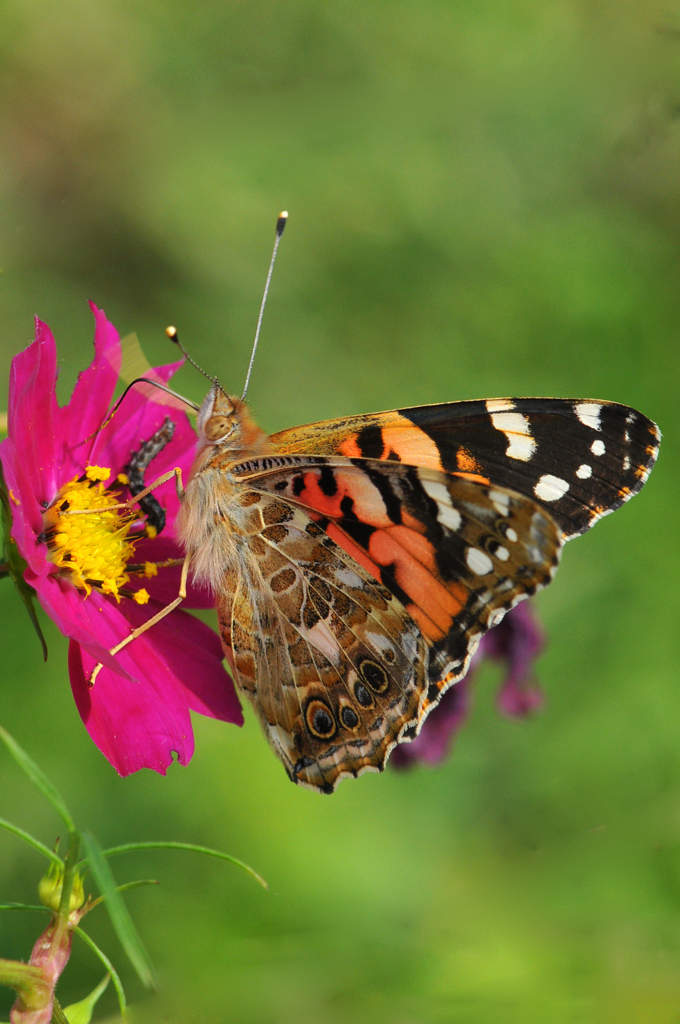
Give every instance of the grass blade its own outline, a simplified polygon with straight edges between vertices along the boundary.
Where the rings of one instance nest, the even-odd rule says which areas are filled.
[[[105,905],[116,933],[128,957],[143,984],[148,988],[154,988],[153,969],[147,953],[138,934],[128,910],[121,896],[117,890],[115,881],[100,845],[89,832],[83,830],[82,839],[86,852],[89,865],[100,892],[105,901]]]
[[[23,840],[40,852],[45,856],[63,867],[63,859],[57,854],[28,833],[4,819],[0,818],[0,827],[5,829]]]
[[[0,737],[15,760],[31,781],[43,794],[62,818],[70,831],[75,831],[75,825],[72,817],[63,799],[56,788],[43,772],[9,733],[0,726]]]
[[[103,952],[90,937],[90,936],[79,927],[75,927],[73,930],[92,950],[106,968],[109,973],[118,997],[121,1014],[124,1018],[126,1011],[126,999],[123,987],[119,976],[108,957]]]
[[[0,903],[0,910],[23,910],[43,912],[50,912],[48,908],[42,905],[25,905],[25,904],[9,902],[10,903]]]
[[[156,879],[141,879],[122,884],[116,887],[116,891],[119,893],[147,885],[157,885],[161,883]],[[89,904],[88,912],[90,911],[103,902],[105,898],[101,896]]]
[[[242,861],[221,851],[194,844],[171,841],[148,841],[121,845],[103,851],[103,856],[108,857],[117,855],[121,853],[152,849],[173,849],[189,851],[203,854],[227,861],[240,868],[249,874],[264,888],[268,890],[268,883],[248,865]]]

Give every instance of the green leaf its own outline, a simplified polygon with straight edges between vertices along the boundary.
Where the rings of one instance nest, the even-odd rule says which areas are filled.
[[[91,871],[99,889],[117,936],[143,984],[148,988],[154,988],[153,968],[127,908],[121,896],[117,891],[116,884],[101,847],[91,833],[84,831],[82,837]]]
[[[17,763],[23,770],[31,781],[43,794],[62,818],[71,832],[75,830],[75,825],[72,817],[63,799],[56,788],[48,778],[10,734],[0,726],[0,737]]]
[[[95,1007],[97,1002],[107,987],[111,977],[108,973],[90,995],[80,1002],[64,1007],[63,1012],[69,1024],[90,1024]]]
[[[250,874],[263,888],[268,889],[268,883],[248,865],[242,861],[221,851],[189,843],[170,841],[150,841],[120,845],[103,851],[103,856],[108,857],[128,852],[152,849],[175,849],[189,851],[211,856],[231,863]]]
[[[61,857],[38,840],[23,830],[4,819],[0,818],[0,827],[3,828],[22,839],[40,852],[46,857],[63,867],[63,861]]]
[[[116,887],[116,891],[119,893],[143,886],[148,885],[158,885],[159,881],[155,879],[141,879],[122,884]],[[105,897],[101,896],[89,905],[88,912],[101,903],[104,902]]]
[[[63,1010],[56,996],[53,997],[52,1015],[50,1024],[69,1024],[68,1020],[65,1015]]]
[[[43,912],[50,912],[48,908],[42,905],[25,905],[25,904],[9,902],[10,903],[0,903],[0,910],[23,910]]]
[[[10,575],[24,604],[41,644],[45,662],[48,655],[47,646],[37,616],[34,605],[35,591],[25,580],[24,574],[27,564],[21,555],[15,542],[11,535],[12,517],[10,498],[0,464],[0,510],[2,518],[3,536],[3,550],[5,561],[2,566],[2,575]]]
[[[113,983],[117,993],[121,1015],[125,1017],[126,1009],[126,999],[123,987],[118,974],[109,959],[90,937],[90,936],[79,927],[75,927],[73,930],[92,950],[106,968],[111,977]]]

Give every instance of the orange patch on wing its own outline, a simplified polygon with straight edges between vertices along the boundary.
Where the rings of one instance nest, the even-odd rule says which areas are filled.
[[[484,484],[489,486],[491,482],[489,478],[475,473],[461,472],[453,472],[449,475],[467,480]]]
[[[481,468],[470,451],[461,446],[458,449],[456,456],[456,461],[458,468],[462,473],[481,474]]]
[[[355,433],[344,438],[337,448],[338,453],[349,458],[359,458],[363,456],[357,442],[357,434]]]
[[[416,604],[409,603],[406,608],[411,617],[416,623],[421,632],[426,639],[433,642],[443,639],[446,633],[436,626],[432,621]]]
[[[436,572],[435,552],[433,546],[422,533],[415,531],[404,525],[390,527],[387,532],[404,550],[432,573]]]
[[[386,460],[393,452],[403,463],[441,470],[443,468],[436,443],[423,431],[406,418],[395,412],[391,412],[368,417],[363,425],[381,428],[383,444],[383,452],[380,458]],[[347,457],[364,457],[357,440],[361,430],[355,430],[347,434],[337,445],[337,452]]]
[[[391,450],[399,456],[400,461],[407,464],[442,470],[441,458],[436,443],[422,430],[414,425],[404,417],[397,417],[399,424],[394,426],[387,426],[383,428],[383,438],[385,442],[385,459]]]
[[[397,584],[417,607],[421,609],[444,634],[448,633],[453,623],[453,619],[461,611],[461,605],[440,581],[424,566],[398,543],[391,531],[377,530],[370,538],[369,553],[377,564],[385,567],[394,566],[393,573]]]
[[[335,524],[331,523],[326,526],[326,532],[331,539],[357,562],[371,575],[379,582],[381,582],[380,569],[364,550],[357,545],[350,537]]]
[[[311,471],[304,474],[304,484],[295,497],[295,500],[309,509],[314,510],[331,519],[342,519],[344,514],[341,508],[342,499],[349,496],[353,502],[353,512],[362,521],[375,527],[387,527],[392,522],[386,514],[384,502],[378,490],[368,477],[359,473],[345,472],[336,468],[335,477],[337,485],[336,493],[329,496],[322,491],[319,485],[319,472]]]

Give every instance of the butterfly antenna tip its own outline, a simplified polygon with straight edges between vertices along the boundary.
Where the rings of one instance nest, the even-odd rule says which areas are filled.
[[[218,379],[206,373],[194,359],[190,355],[186,350],[180,341],[177,330],[174,326],[168,326],[165,332],[168,338],[177,345],[180,350],[185,357],[199,372],[214,384],[221,388]]]
[[[242,399],[245,399],[249,384],[258,344],[264,311],[268,295],[272,274],[280,240],[286,225],[288,217],[288,211],[282,211],[278,216],[276,226],[276,233],[274,246],[267,276],[262,300],[257,323],[256,331],[242,397]]]

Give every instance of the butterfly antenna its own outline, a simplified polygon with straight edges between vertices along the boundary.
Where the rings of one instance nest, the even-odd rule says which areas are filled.
[[[209,375],[197,363],[186,350],[180,341],[177,330],[174,326],[168,326],[165,332],[169,339],[177,345],[184,356],[201,374],[222,390],[219,382],[217,378]]]
[[[127,386],[109,414],[95,431],[76,445],[77,447],[96,437],[111,421],[129,391],[138,383],[145,383],[161,390],[170,395],[197,412],[199,411],[199,406],[184,397],[177,392],[170,388],[165,384],[150,378],[140,377],[134,380]]]
[[[288,217],[287,211],[282,211],[278,217],[276,227],[276,235],[273,250],[258,318],[255,337],[252,350],[244,387],[242,399],[245,399],[252,371],[262,323],[264,311],[275,261],[281,237],[285,228]]]

